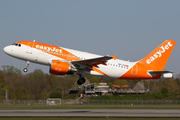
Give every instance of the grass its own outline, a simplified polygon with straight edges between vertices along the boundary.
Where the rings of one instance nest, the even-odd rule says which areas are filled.
[[[38,105],[29,105],[31,106],[23,105],[3,105],[5,106],[0,106],[0,110],[43,110],[41,109],[48,110],[46,109],[50,110],[53,109],[51,110],[58,109],[160,109],[158,110],[162,109],[175,110],[180,110],[180,106],[129,106],[113,105],[68,105],[54,106]]]
[[[99,96],[91,96],[91,98],[89,99],[94,100],[129,100],[127,101],[136,100],[179,100],[180,94],[180,93],[169,93],[165,94],[159,93],[151,93],[149,92],[144,94],[138,95],[139,94],[134,94],[130,95],[132,94],[116,95],[118,96],[114,95],[110,96],[109,95]]]

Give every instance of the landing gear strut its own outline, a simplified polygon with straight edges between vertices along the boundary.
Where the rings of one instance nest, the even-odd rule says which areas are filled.
[[[28,60],[26,63],[26,68],[25,68],[22,70],[26,73],[28,71],[27,67],[29,66],[30,62]]]
[[[83,85],[81,84],[85,83],[86,80],[85,79],[83,75],[82,74],[78,74],[79,76],[79,78],[77,82],[78,85]]]

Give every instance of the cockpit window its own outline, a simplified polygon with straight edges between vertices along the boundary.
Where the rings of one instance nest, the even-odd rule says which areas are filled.
[[[21,44],[15,43],[11,44],[19,47],[21,47]]]

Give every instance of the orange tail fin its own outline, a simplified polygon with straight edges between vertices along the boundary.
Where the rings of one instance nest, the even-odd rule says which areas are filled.
[[[139,62],[148,66],[154,67],[157,68],[157,69],[162,71],[164,68],[173,49],[176,43],[176,41],[168,40],[167,40],[159,46],[149,54],[141,60]]]

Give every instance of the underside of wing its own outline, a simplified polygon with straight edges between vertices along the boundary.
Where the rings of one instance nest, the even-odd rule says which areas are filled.
[[[114,59],[115,60],[117,56],[118,55],[114,56],[105,56],[97,58],[83,60],[73,61],[71,62],[74,66],[78,68],[82,68],[82,69],[87,67],[88,66],[90,70],[93,66],[94,67],[100,68],[97,66],[101,64],[103,65],[107,65],[106,62],[111,59]]]

